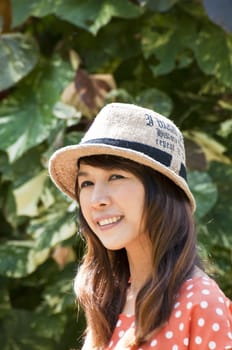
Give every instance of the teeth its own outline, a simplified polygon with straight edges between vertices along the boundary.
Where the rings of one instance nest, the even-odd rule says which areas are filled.
[[[109,219],[100,220],[98,223],[101,227],[102,226],[114,223],[120,220],[120,216],[116,216],[118,217],[107,218]]]

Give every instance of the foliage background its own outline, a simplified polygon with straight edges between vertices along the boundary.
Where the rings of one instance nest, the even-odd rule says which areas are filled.
[[[232,41],[231,29],[232,5],[228,0],[193,1],[188,0],[145,0],[141,1],[117,0],[1,0],[0,5],[0,24],[2,32],[0,38],[0,281],[0,349],[5,350],[60,350],[78,348],[79,338],[84,325],[84,318],[80,311],[78,319],[72,286],[73,280],[84,246],[77,233],[78,226],[76,205],[64,196],[52,185],[47,173],[47,164],[49,157],[55,149],[78,141],[100,107],[106,102],[117,101],[137,103],[154,109],[173,119],[184,132],[186,138],[187,160],[189,171],[189,182],[197,201],[196,219],[199,239],[199,251],[206,265],[207,271],[213,275],[228,296],[232,298],[232,203],[231,199],[232,173]]]

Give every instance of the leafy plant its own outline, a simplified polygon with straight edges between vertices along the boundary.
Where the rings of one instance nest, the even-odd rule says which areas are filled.
[[[53,151],[61,146],[79,142],[84,132],[94,116],[103,104],[112,101],[122,101],[140,104],[156,110],[174,120],[185,133],[190,186],[196,198],[197,204],[196,218],[199,241],[199,251],[209,273],[213,274],[227,295],[232,298],[232,235],[231,231],[232,205],[230,195],[232,184],[232,62],[232,39],[229,19],[232,12],[232,4],[225,0],[218,13],[218,1],[145,0],[141,1],[95,0],[51,0],[47,1],[23,0],[5,0],[0,3],[0,27],[2,31],[0,43],[0,220],[1,224],[0,247],[0,344],[1,350],[47,350],[72,349],[80,347],[80,338],[85,322],[80,310],[78,318],[73,289],[73,279],[85,247],[78,233],[77,205],[61,194],[50,181],[47,172],[48,160]]]

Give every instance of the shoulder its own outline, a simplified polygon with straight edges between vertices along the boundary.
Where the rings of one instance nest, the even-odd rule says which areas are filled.
[[[196,312],[202,310],[202,312],[210,314],[224,315],[228,317],[231,316],[232,305],[231,302],[225,295],[216,282],[212,279],[206,276],[202,277],[195,277],[184,282],[181,288],[177,299],[177,303],[182,304],[182,307],[192,312]]]
[[[227,298],[216,282],[208,276],[201,277],[195,277],[184,282],[180,290],[179,294],[179,298],[182,302],[186,301],[187,302],[191,302],[193,307],[197,305],[203,309],[207,309],[207,305],[211,305],[212,303],[216,306],[220,307],[224,307],[230,309],[231,305],[231,301]]]
[[[195,277],[184,282],[177,297],[170,320],[170,324],[175,325],[175,329],[177,329],[178,337],[185,332],[185,340],[189,345],[189,349],[194,349],[200,345],[202,349],[223,349],[227,346],[232,346],[232,302],[227,298],[218,285],[213,279],[203,276],[205,277]]]

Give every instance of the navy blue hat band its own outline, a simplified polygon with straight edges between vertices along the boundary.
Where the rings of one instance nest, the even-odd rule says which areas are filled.
[[[152,158],[152,159],[157,161],[167,167],[170,167],[172,159],[172,155],[171,154],[154,147],[150,146],[137,142],[127,141],[118,139],[104,138],[99,138],[97,139],[92,139],[84,142],[81,144],[97,144],[108,145],[127,149],[136,151],[141,153]],[[186,169],[183,163],[181,163],[181,167],[179,173],[180,176],[186,180]]]

